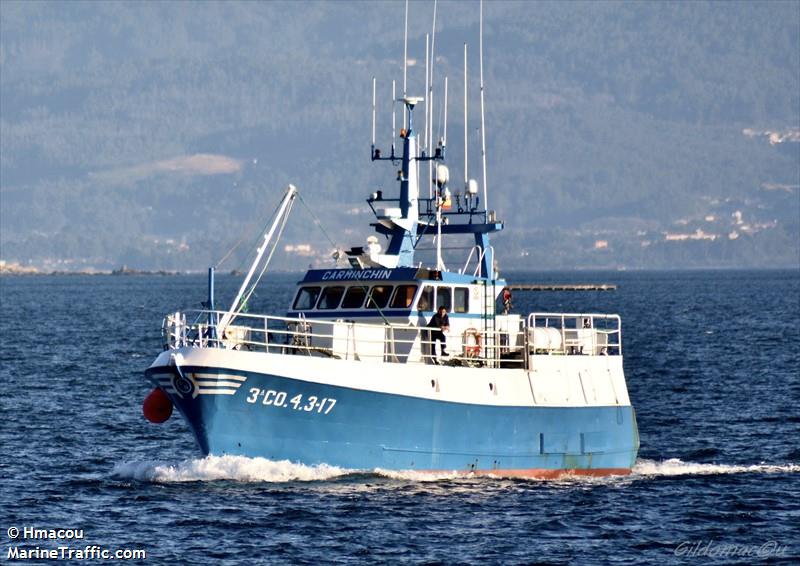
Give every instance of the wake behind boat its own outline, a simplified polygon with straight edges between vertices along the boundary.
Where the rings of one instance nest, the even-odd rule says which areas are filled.
[[[465,171],[463,192],[450,192],[450,173],[445,165],[446,135],[433,145],[429,105],[433,90],[425,85],[429,98],[401,96],[405,122],[387,156],[374,146],[375,83],[373,79],[373,160],[399,165],[397,197],[374,191],[367,201],[375,216],[375,236],[343,253],[344,267],[309,270],[298,284],[294,298],[283,316],[249,314],[242,311],[261,276],[299,192],[291,185],[229,310],[215,310],[213,274],[210,270],[207,310],[169,313],[162,324],[164,350],[145,372],[156,388],[145,402],[145,413],[153,422],[165,419],[175,405],[188,423],[203,455],[239,455],[345,468],[426,471],[463,471],[510,476],[556,477],[566,473],[597,475],[629,473],[635,461],[639,443],[634,411],[629,399],[623,369],[620,318],[616,315],[585,313],[532,313],[522,316],[497,307],[506,283],[497,273],[489,235],[504,228],[487,205],[485,166],[482,189]],[[471,238],[471,247],[456,269],[446,267],[442,251],[444,240],[452,238]],[[436,262],[426,266],[418,257],[422,242],[435,242]],[[421,139],[414,127],[415,107],[425,102],[424,134]],[[422,196],[420,178],[427,165],[428,195]],[[397,139],[403,144],[400,156],[394,153]]]

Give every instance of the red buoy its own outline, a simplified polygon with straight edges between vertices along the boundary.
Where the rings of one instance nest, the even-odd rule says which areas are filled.
[[[169,419],[173,411],[173,404],[164,390],[160,388],[156,388],[150,392],[143,402],[143,413],[146,419],[152,423],[159,424],[163,423]]]

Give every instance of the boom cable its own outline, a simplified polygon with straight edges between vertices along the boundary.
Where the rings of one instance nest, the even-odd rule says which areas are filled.
[[[337,251],[340,247],[333,240],[323,226],[321,221],[313,211],[313,210],[305,201],[300,193],[298,191],[297,195],[301,203],[311,215],[315,225],[320,229],[323,234]],[[380,317],[387,326],[391,326],[391,324],[384,314],[380,306],[373,300],[373,303]],[[367,290],[369,286],[366,282],[359,278],[355,278],[354,281],[362,285]]]

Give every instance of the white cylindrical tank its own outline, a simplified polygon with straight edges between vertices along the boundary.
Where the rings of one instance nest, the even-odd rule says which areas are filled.
[[[536,350],[560,350],[562,346],[562,339],[561,332],[558,328],[548,327],[536,327],[528,329],[528,336],[529,344]]]

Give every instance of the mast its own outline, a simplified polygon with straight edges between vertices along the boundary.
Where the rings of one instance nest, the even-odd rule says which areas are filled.
[[[378,220],[373,225],[376,232],[390,238],[385,253],[371,255],[368,263],[390,268],[399,267],[412,267],[417,265],[414,258],[417,247],[423,237],[435,237],[436,268],[445,270],[443,237],[460,234],[473,236],[480,251],[480,275],[491,278],[492,255],[489,240],[489,234],[503,229],[503,224],[487,213],[479,195],[479,183],[469,176],[469,103],[468,44],[464,44],[464,201],[459,198],[457,210],[450,210],[449,172],[444,163],[447,140],[448,102],[448,76],[444,80],[443,136],[434,143],[433,95],[434,85],[436,13],[438,2],[434,3],[434,20],[432,32],[425,39],[425,96],[413,97],[408,94],[407,71],[408,5],[406,1],[406,13],[404,47],[404,84],[402,93],[393,86],[393,104],[400,103],[403,110],[403,129],[399,132],[403,148],[396,153],[394,147],[391,156],[373,155],[373,161],[390,161],[396,166],[399,160],[403,166],[397,170],[400,198],[385,198],[382,191],[375,191],[367,200]],[[413,109],[425,99],[426,103],[424,115],[425,125],[418,134],[413,124]],[[420,199],[423,166],[425,161],[429,161],[429,197]],[[364,265],[361,261],[353,262],[352,257],[361,257],[362,248],[355,248],[349,253],[353,265]],[[485,164],[485,138],[481,146]],[[393,140],[396,113],[393,108]],[[481,124],[482,129],[485,122],[483,117]]]
[[[423,140],[421,146],[422,150],[428,150],[428,139],[429,109],[429,99],[426,98],[425,103],[425,116],[424,114],[425,121],[423,133]],[[429,89],[429,54],[430,36],[426,33],[425,40],[425,92],[427,93]]]
[[[435,199],[436,213],[436,225],[437,229],[436,240],[436,270],[443,270],[444,266],[442,256],[442,204],[443,204],[442,200],[441,189],[437,187],[436,201]]]

